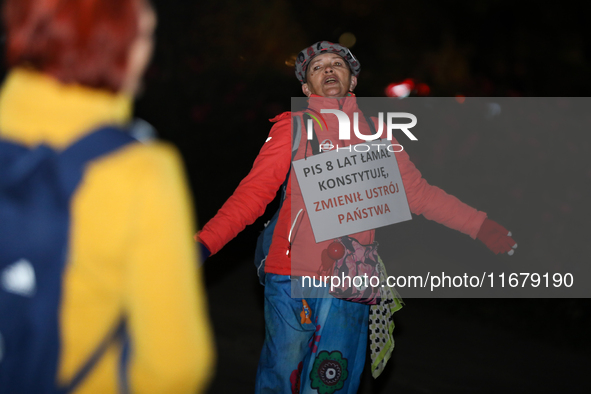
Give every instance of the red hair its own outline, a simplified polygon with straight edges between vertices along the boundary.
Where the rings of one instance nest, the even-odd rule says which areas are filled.
[[[5,0],[3,14],[7,37],[7,51],[6,56],[9,67],[24,66],[52,75],[63,83],[76,83],[90,87],[106,89],[115,92],[122,88],[127,69],[128,57],[131,46],[138,34],[138,22],[140,10],[145,0]]]

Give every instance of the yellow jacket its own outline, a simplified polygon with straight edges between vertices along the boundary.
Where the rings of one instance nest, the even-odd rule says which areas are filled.
[[[72,218],[68,264],[64,276],[63,298],[60,313],[62,351],[60,358],[58,381],[68,382],[117,321],[123,311],[126,315],[131,342],[130,389],[132,393],[167,393],[176,394],[201,392],[212,372],[213,346],[194,241],[191,204],[178,154],[174,148],[163,143],[130,145],[91,164],[72,201]],[[46,143],[59,151],[86,133],[103,124],[126,124],[133,108],[129,97],[72,85],[63,85],[48,76],[17,68],[9,74],[0,93],[0,137],[31,146]],[[117,364],[120,350],[113,344],[78,389],[75,394],[98,393],[117,393]]]

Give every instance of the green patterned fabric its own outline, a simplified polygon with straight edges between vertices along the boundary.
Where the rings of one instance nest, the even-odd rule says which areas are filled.
[[[388,287],[386,283],[387,274],[382,260],[378,256],[379,264],[381,265],[380,274],[380,282],[382,294],[380,303],[370,306],[369,321],[369,338],[372,376],[376,378],[381,374],[391,356],[394,346],[393,332],[395,326],[393,317],[395,312],[402,308],[404,303],[399,295],[394,288]]]
[[[315,361],[310,375],[311,385],[312,388],[317,390],[319,394],[331,394],[343,388],[344,383],[348,376],[348,371],[347,369],[348,363],[347,359],[343,358],[341,351],[334,351],[329,353],[328,351],[321,351],[318,355]]]

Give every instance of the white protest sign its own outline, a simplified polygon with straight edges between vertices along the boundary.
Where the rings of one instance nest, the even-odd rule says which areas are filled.
[[[293,166],[302,194],[316,242],[319,242],[412,219],[394,152],[401,150],[401,145],[391,145],[390,141],[385,139],[336,149],[293,162]]]

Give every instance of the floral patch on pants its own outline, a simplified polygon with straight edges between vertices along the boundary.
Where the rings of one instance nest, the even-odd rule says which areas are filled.
[[[318,394],[331,394],[343,387],[345,381],[348,377],[347,363],[347,359],[343,358],[341,352],[337,351],[330,352],[326,351],[321,351],[317,356],[310,374],[311,387],[318,390]]]

